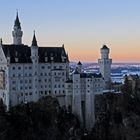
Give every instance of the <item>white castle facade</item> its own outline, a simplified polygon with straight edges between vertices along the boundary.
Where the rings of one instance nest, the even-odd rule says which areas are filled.
[[[94,96],[97,94],[102,94],[106,88],[106,84],[110,81],[111,65],[111,59],[109,59],[109,49],[105,44],[101,49],[101,59],[99,59],[100,74],[96,74],[92,73],[88,74],[82,72],[82,66],[81,62],[78,63],[76,69],[70,76],[69,71],[69,60],[68,56],[65,51],[64,44],[60,47],[42,47],[38,46],[36,38],[35,33],[34,34],[31,47],[23,44],[22,43],[22,39],[23,31],[22,33],[20,22],[17,13],[17,15],[12,33],[13,37],[13,44],[3,44],[1,39],[0,46],[0,97],[8,108],[17,104],[30,102],[31,101],[36,101],[40,98],[44,96],[52,96],[57,98],[61,106],[65,105],[67,107],[72,105],[72,111],[78,115],[83,125],[88,129],[92,127],[95,121],[94,112]]]

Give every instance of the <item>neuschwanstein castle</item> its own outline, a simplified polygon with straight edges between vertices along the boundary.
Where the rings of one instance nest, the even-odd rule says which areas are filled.
[[[66,105],[66,107],[70,105],[72,106],[72,111],[78,115],[82,123],[89,129],[92,127],[95,121],[94,112],[94,96],[97,94],[102,94],[103,92],[108,86],[111,80],[110,73],[111,75],[111,65],[112,61],[109,57],[109,49],[105,44],[101,49],[101,57],[98,61],[100,68],[100,74],[92,73],[82,73],[82,65],[79,61],[75,70],[71,75],[69,72],[69,61],[68,54],[66,53],[64,45],[57,47],[42,47],[37,44],[35,33],[34,33],[32,42],[31,46],[25,45],[22,42],[22,37],[23,33],[19,19],[18,14],[17,14],[12,33],[13,39],[13,44],[3,44],[2,39],[0,42],[0,97],[6,105],[7,109],[11,106],[22,103],[26,103],[32,101],[36,101],[40,98],[44,96],[52,96],[57,98],[61,106]]]

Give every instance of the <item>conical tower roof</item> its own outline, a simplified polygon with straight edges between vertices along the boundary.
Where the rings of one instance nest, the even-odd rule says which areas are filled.
[[[18,11],[17,13],[15,23],[14,22],[14,27],[18,27],[16,28],[21,29],[20,20],[19,22]]]
[[[34,33],[32,42],[32,46],[38,46],[37,43],[36,37],[35,34],[35,30]]]

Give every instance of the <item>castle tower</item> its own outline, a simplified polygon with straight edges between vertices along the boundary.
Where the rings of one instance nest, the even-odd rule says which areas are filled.
[[[83,123],[82,111],[82,107],[81,102],[82,104],[81,99],[81,89],[80,78],[80,74],[77,70],[77,68],[74,73],[72,78],[73,82],[73,89],[72,104],[72,109],[73,113],[77,114],[79,117],[80,122]]]
[[[101,55],[101,59],[98,59],[98,61],[100,72],[105,80],[106,85],[108,88],[108,86],[111,81],[111,69],[112,59],[109,59],[109,49],[106,45],[102,45],[104,46],[100,49]]]
[[[80,61],[78,62],[76,67],[78,72],[81,73],[82,73],[82,63]]]
[[[33,100],[36,101],[39,99],[38,86],[38,47],[36,38],[35,34],[35,30],[34,32],[31,48],[31,57],[33,65],[33,69],[32,67],[33,71],[33,76],[34,74],[33,79]]]
[[[12,32],[13,40],[13,44],[17,45],[21,45],[22,43],[22,39],[23,31],[21,29],[20,21],[19,20],[18,13],[17,11],[16,21],[15,19],[14,27]]]

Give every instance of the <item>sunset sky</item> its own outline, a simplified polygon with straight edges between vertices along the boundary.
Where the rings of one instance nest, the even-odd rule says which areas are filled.
[[[3,43],[12,43],[12,33],[11,35],[16,14],[16,8],[19,12],[19,16],[21,23],[22,29],[24,33],[23,38],[23,43],[30,45],[34,28],[36,31],[36,35],[39,46],[60,46],[65,43],[65,48],[69,55],[71,61],[93,62],[97,62],[97,60],[100,56],[100,49],[103,44],[106,44],[110,49],[110,55],[114,62],[140,62],[140,0],[0,0],[0,38],[3,37]]]

